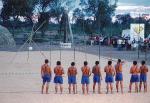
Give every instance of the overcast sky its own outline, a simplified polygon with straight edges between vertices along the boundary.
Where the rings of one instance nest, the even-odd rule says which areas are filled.
[[[117,13],[130,13],[138,11],[139,12],[140,11],[142,13],[146,13],[150,14],[150,0],[118,0],[118,6],[116,12]],[[0,10],[2,8],[2,4],[1,0],[0,1]],[[80,1],[78,0],[72,0],[75,1]],[[115,0],[111,0],[109,1],[113,1]],[[84,0],[86,1],[88,0]]]
[[[118,1],[120,4],[126,6],[124,5],[128,6],[126,5],[131,5],[144,6],[150,6],[150,0],[118,0]]]

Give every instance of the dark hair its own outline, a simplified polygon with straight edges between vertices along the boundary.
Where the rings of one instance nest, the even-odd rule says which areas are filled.
[[[99,63],[99,61],[96,61],[95,64],[98,65]]]
[[[61,62],[59,61],[58,60],[56,64],[58,65],[61,65]]]
[[[48,59],[45,59],[45,60],[46,65],[49,61]]]
[[[137,61],[133,61],[133,65],[137,65]]]
[[[74,66],[75,64],[75,62],[71,62],[71,66]]]
[[[112,61],[108,61],[108,65],[111,65],[112,63]]]
[[[118,59],[118,63],[122,62],[121,61],[121,59]]]
[[[87,66],[88,64],[88,62],[86,61],[84,61],[84,66]]]
[[[141,64],[144,65],[146,63],[143,59],[143,61],[141,61]]]

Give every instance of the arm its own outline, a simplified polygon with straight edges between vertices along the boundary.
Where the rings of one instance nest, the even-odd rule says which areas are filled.
[[[68,67],[67,75],[70,76],[69,69]]]
[[[130,74],[132,74],[132,66],[130,69]]]
[[[113,72],[113,76],[117,75],[116,74],[115,70],[116,69],[112,68]]]
[[[92,73],[91,72],[90,67],[89,69],[89,75],[90,77]]]
[[[45,76],[44,75],[43,70],[43,65],[41,68],[41,77]]]
[[[92,73],[94,73],[94,66],[92,69]]]
[[[102,74],[100,69],[100,77],[102,81]]]
[[[75,70],[76,72],[76,76],[77,74],[77,68]]]

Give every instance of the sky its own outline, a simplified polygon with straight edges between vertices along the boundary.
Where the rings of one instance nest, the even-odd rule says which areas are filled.
[[[116,10],[116,14],[129,13],[133,14],[134,12],[135,14],[140,12],[141,13],[150,14],[150,0],[118,0],[117,6],[118,6]],[[75,2],[74,4],[78,4],[76,3],[80,0],[71,0]],[[0,1],[0,10],[2,8],[2,4],[1,0]],[[109,0],[113,2],[115,0]],[[83,0],[81,0],[83,1],[85,1]],[[85,0],[86,1],[88,0]]]
[[[132,13],[130,14],[136,13],[140,13],[138,12],[143,13],[145,13],[150,14],[150,0],[118,0],[118,5],[117,3],[118,6],[116,12],[117,13]]]

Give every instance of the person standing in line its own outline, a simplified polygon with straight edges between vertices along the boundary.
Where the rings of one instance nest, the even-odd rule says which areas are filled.
[[[67,71],[68,76],[68,80],[69,88],[68,87],[69,91],[69,94],[71,94],[71,84],[73,87],[73,92],[75,95],[76,91],[76,80],[77,70],[75,66],[75,62],[72,62],[70,67],[68,69],[68,73]]]
[[[43,95],[44,88],[46,84],[46,94],[48,94],[49,84],[51,80],[52,74],[50,66],[48,64],[49,60],[48,62],[48,59],[45,59],[45,65],[44,63],[41,67],[41,76],[43,80],[42,88],[41,92]]]
[[[91,74],[90,68],[88,66],[88,62],[86,61],[84,61],[84,65],[81,69],[82,73],[82,80],[81,78],[82,90],[83,94],[85,94],[85,84],[86,86],[86,91],[88,95],[89,91],[89,78]]]
[[[146,66],[146,62],[144,61],[141,62],[140,71],[140,79],[139,92],[141,92],[142,84],[143,82],[144,88],[144,92],[147,92],[147,77],[148,67]]]
[[[124,62],[121,61],[121,59],[118,59],[118,61],[116,65],[115,66],[116,77],[115,75],[116,87],[118,93],[119,91],[119,83],[121,88],[121,93],[123,93],[123,80],[122,67]]]
[[[60,91],[62,95],[63,89],[63,85],[62,87],[63,81],[63,77],[64,71],[62,65],[61,67],[61,62],[59,61],[57,61],[56,66],[54,69],[54,73],[55,75],[54,79],[55,87],[55,93],[59,92],[58,91],[58,84],[60,87]]]
[[[108,61],[108,65],[106,67],[105,65],[104,72],[106,72],[105,83],[106,81],[107,87],[106,85],[107,90],[106,94],[110,93],[109,92],[109,88],[110,89],[112,94],[113,92],[113,85],[114,79],[115,71],[112,65],[112,61]]]
[[[95,93],[95,88],[97,82],[98,85],[98,93],[101,94],[101,84],[102,76],[99,64],[99,61],[97,61],[96,60],[95,65],[92,70],[93,75],[94,73],[93,80],[93,93]]]
[[[140,71],[137,64],[137,61],[133,61],[133,64],[130,70],[131,77],[129,87],[129,93],[131,93],[132,89],[132,84],[135,83],[135,92],[138,93],[138,87],[139,79],[139,75]]]

